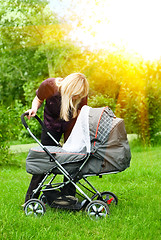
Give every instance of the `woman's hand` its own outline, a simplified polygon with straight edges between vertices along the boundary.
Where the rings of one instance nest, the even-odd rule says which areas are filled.
[[[30,120],[30,118],[35,116],[37,112],[38,111],[34,109],[30,109],[25,112],[27,113],[29,114],[25,116]]]

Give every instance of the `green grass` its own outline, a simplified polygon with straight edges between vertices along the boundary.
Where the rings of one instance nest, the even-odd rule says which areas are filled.
[[[48,207],[44,216],[40,218],[30,217],[26,217],[20,204],[23,204],[25,194],[29,184],[31,176],[25,172],[25,159],[28,153],[18,153],[14,155],[17,166],[4,166],[0,168],[0,191],[1,195],[0,216],[0,239],[29,240],[45,239],[50,240],[56,239],[83,240],[100,240],[104,239],[131,240],[136,239],[140,240],[161,239],[161,198],[160,200],[161,192],[160,184],[161,182],[160,165],[161,161],[161,152],[160,147],[144,148],[135,146],[131,148],[132,156],[131,167],[119,174],[107,175],[100,179],[96,177],[87,178],[99,191],[113,191],[117,196],[119,201],[117,206],[111,209],[110,216],[103,220],[96,222],[90,220],[84,212],[72,212],[52,209]]]

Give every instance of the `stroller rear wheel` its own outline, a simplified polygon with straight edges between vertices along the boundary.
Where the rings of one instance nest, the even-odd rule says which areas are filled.
[[[96,199],[104,201],[108,206],[113,205],[117,205],[118,201],[118,198],[117,197],[114,193],[106,191],[105,192],[101,192],[100,195],[102,196],[100,196]]]
[[[108,205],[104,202],[99,200],[95,200],[91,202],[87,205],[87,206],[85,210],[90,218],[90,219],[95,220],[97,220],[101,218],[105,218],[108,214],[109,216],[109,209]]]
[[[38,199],[31,199],[27,201],[24,207],[25,214],[28,216],[29,215],[40,216],[44,215],[44,214],[46,210],[44,203]]]
[[[43,193],[40,197],[40,201],[41,201],[45,204],[47,204],[47,199],[45,195]]]

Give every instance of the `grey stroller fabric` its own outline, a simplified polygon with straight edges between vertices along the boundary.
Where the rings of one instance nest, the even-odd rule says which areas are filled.
[[[81,171],[82,175],[88,175],[93,174],[97,175],[107,173],[111,171],[122,171],[130,166],[131,154],[128,141],[124,123],[123,119],[116,118],[112,111],[107,107],[103,108],[90,108],[89,115],[89,129],[90,133],[91,149],[90,156],[87,162]],[[53,168],[53,172],[60,174],[60,173],[55,162],[51,161],[50,157],[41,147],[31,148],[26,160],[26,169],[28,173],[35,174],[41,174],[45,173]],[[51,154],[53,154],[57,160],[71,175],[75,174],[83,163],[86,158],[86,153],[74,153],[68,152],[64,150],[60,147],[51,147],[47,146],[47,148]]]
[[[55,162],[51,161],[52,160],[48,154],[39,146],[29,150],[29,153],[26,160],[26,169],[28,173],[35,174],[42,174],[47,172],[48,171],[52,168],[56,168],[57,166]],[[60,147],[52,146],[46,146],[46,147],[53,156],[57,159],[59,163],[63,165],[63,168],[65,165],[69,166],[65,169],[67,170],[71,173],[73,170],[73,168],[78,168],[86,155],[85,153],[69,153],[64,150]],[[59,172],[57,169],[56,172]]]
[[[92,145],[92,149],[91,152],[94,152],[95,157],[103,160],[102,169],[101,168],[101,173],[105,173],[111,170],[111,167],[115,169],[116,170],[122,171],[126,169],[126,168],[130,166],[131,154],[129,144],[127,138],[127,134],[125,129],[124,120],[116,117],[113,113],[112,110],[107,107],[103,109],[99,108],[94,109],[91,109],[89,117],[90,117],[89,122],[91,123],[89,127],[90,127],[90,133]]]

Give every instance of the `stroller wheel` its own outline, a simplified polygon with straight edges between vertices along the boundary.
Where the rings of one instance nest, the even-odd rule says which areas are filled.
[[[117,197],[114,193],[106,191],[104,192],[99,193],[102,195],[100,196],[96,199],[104,201],[108,206],[111,205],[117,205],[118,201],[118,198]]]
[[[44,215],[44,214],[46,210],[44,203],[38,199],[31,199],[27,201],[24,207],[25,214],[28,215],[40,216]]]
[[[108,205],[104,202],[99,200],[95,200],[91,202],[87,205],[87,206],[85,210],[90,218],[90,219],[95,220],[97,220],[101,218],[105,218],[108,214],[109,216],[109,209]]]
[[[43,193],[40,197],[40,201],[42,201],[45,205],[47,203],[47,199],[45,195]]]

